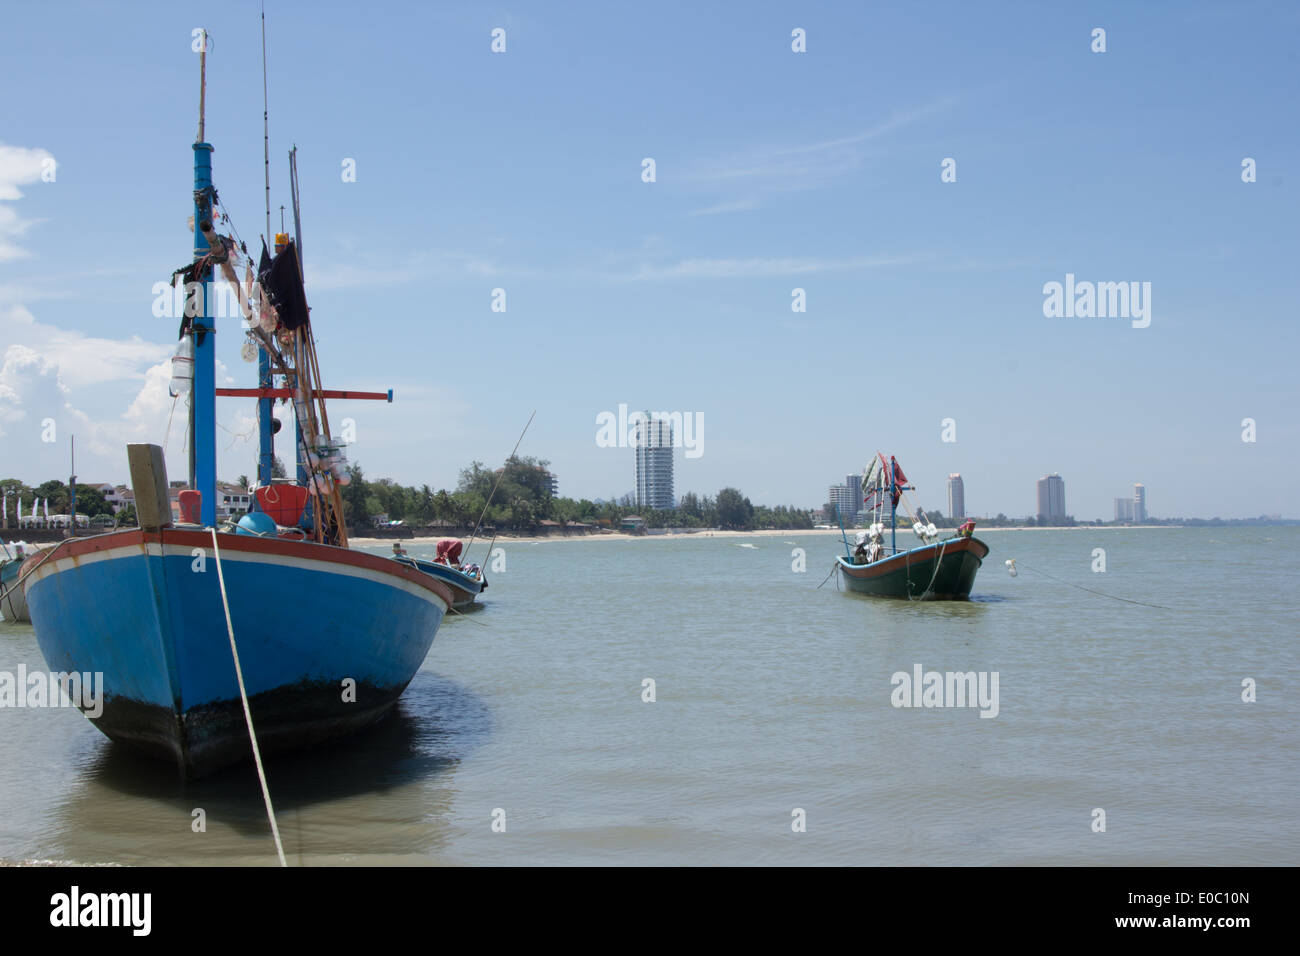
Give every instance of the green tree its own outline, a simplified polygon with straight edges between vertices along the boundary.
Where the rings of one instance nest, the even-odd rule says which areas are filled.
[[[97,515],[114,515],[112,506],[105,500],[101,491],[95,487],[78,483],[76,487],[76,507],[77,513],[93,517]]]
[[[728,487],[721,490],[717,497],[717,510],[719,523],[723,528],[744,529],[752,527],[754,509],[748,498],[744,497],[738,489]]]
[[[344,514],[346,523],[353,528],[368,526],[374,513],[368,509],[369,490],[360,463],[352,462],[347,469],[349,483],[341,489],[340,493],[344,504]]]
[[[48,499],[48,507],[51,515],[57,513],[66,514],[69,501],[68,488],[60,480],[52,479],[39,485],[34,489],[36,496],[44,502]]]

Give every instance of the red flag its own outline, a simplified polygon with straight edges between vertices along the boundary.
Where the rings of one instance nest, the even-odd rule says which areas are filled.
[[[894,456],[890,456],[890,464],[892,471],[894,487],[892,493],[892,504],[896,507],[901,496],[901,487],[907,483],[906,477],[903,473]]]

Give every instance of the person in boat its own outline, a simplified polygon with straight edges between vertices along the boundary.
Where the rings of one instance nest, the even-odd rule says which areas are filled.
[[[853,564],[865,564],[870,563],[868,540],[868,533],[865,531],[859,531],[856,536],[855,541],[855,547],[853,553]]]
[[[439,540],[436,545],[435,562],[460,570],[460,557],[463,546],[461,540],[445,538]]]
[[[403,548],[399,542],[393,542],[393,557],[408,557],[409,555],[407,551]]]

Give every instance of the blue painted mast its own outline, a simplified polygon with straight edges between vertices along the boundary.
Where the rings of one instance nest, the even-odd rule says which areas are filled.
[[[889,472],[889,482],[891,525],[891,549],[894,554],[899,553],[896,544],[896,525],[897,501],[896,494],[900,496],[903,491],[914,490],[914,486],[904,485],[898,485],[896,479],[896,459],[891,455],[890,459],[885,465]]]
[[[210,292],[214,270],[209,266],[195,277],[201,289],[202,314],[193,316],[190,334],[194,335],[194,377],[192,391],[192,441],[194,468],[193,485],[201,494],[201,523],[209,528],[216,526],[215,354],[215,331]],[[212,146],[205,141],[206,30],[200,48],[201,85],[198,136],[194,145],[194,255],[196,261],[212,250],[204,231],[213,231],[212,210],[214,195],[211,172]]]
[[[273,400],[269,398],[259,398],[258,403],[259,447],[258,480],[259,485],[270,485],[273,480],[274,447],[273,430]],[[265,241],[271,243],[270,214],[269,158],[269,104],[267,92],[266,47],[265,17],[264,8],[261,17],[261,28],[264,92],[264,159],[266,232]],[[270,388],[273,384],[270,359],[264,346],[258,345],[258,388]]]
[[[832,505],[835,509],[841,532],[843,541],[846,551],[846,557],[851,558],[852,554],[847,539],[839,507],[832,502]]]
[[[897,499],[895,496],[895,470],[893,457],[887,465],[889,472],[889,482],[891,525],[891,552],[897,555],[896,538],[896,521]]]
[[[268,485],[272,484],[274,455],[273,436],[273,400],[269,398],[260,398],[258,403],[259,447],[258,474],[258,485]],[[273,386],[270,361],[264,347],[258,346],[258,380],[259,388],[269,388]]]

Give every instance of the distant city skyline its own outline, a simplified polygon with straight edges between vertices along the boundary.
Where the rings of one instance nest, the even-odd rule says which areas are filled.
[[[964,494],[964,482],[960,473],[950,473],[948,479],[948,516],[952,518],[965,518],[966,512]]]
[[[1036,516],[1039,521],[1059,521],[1067,517],[1064,482],[1059,473],[1051,473],[1040,478],[1036,483],[1037,503],[1037,509]]]
[[[844,483],[829,486],[827,492],[827,504],[833,505],[841,517],[846,521],[854,520],[857,514],[863,510],[860,475],[847,475]]]
[[[635,431],[634,456],[636,499],[636,507],[657,510],[667,510],[674,507],[673,445],[674,435],[672,422],[667,419],[651,415],[647,412],[644,417],[637,420]]]

